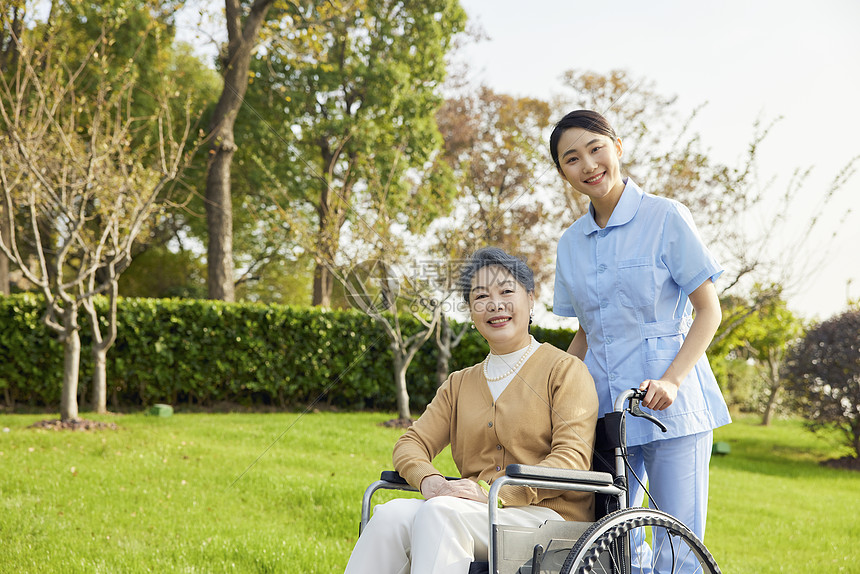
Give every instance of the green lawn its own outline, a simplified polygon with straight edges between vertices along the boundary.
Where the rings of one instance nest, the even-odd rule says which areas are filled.
[[[732,450],[728,456],[712,458],[708,526],[705,542],[726,573],[788,572],[860,572],[860,473],[821,467],[817,461],[847,454],[832,437],[830,440],[808,433],[798,421],[776,421],[770,428],[756,425],[758,419],[743,419],[716,431],[715,438],[730,443]]]
[[[390,447],[402,431],[378,426],[392,414],[179,414],[166,418],[131,415],[87,418],[117,422],[120,430],[83,433],[37,430],[26,427],[44,417],[33,415],[0,416],[0,571],[25,573],[162,572],[245,572],[328,573],[341,572],[356,537],[361,495],[365,487],[390,465]],[[731,455],[712,459],[709,524],[706,541],[726,573],[860,571],[860,474],[821,468],[816,461],[842,452],[833,443],[807,433],[798,422],[779,422],[769,428],[758,427],[753,420],[742,420],[717,432],[717,439],[731,443]],[[440,465],[445,473],[455,473],[447,453]]]

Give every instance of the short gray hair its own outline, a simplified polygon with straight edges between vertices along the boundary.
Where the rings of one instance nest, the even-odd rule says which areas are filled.
[[[534,275],[533,271],[523,259],[506,253],[503,249],[496,247],[485,247],[474,252],[468,260],[463,264],[457,286],[460,290],[466,303],[470,302],[471,285],[475,274],[481,269],[488,266],[497,266],[501,267],[510,273],[518,283],[524,287],[528,293],[533,293],[535,288]]]

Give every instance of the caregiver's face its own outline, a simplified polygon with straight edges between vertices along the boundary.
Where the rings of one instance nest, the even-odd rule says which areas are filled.
[[[571,185],[575,190],[589,197],[593,201],[598,202],[622,194],[624,187],[620,170],[620,158],[623,152],[620,139],[613,140],[604,135],[574,127],[564,131],[560,137],[557,150],[559,158],[559,172]]]

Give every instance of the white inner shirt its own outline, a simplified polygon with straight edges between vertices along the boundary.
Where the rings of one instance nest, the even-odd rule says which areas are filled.
[[[522,358],[522,362],[516,372],[512,372],[508,376],[496,381],[487,381],[491,393],[495,401],[516,376],[518,371],[539,346],[539,343],[531,336],[529,345],[514,352],[502,355],[496,355],[491,352],[488,357],[486,373],[488,378],[492,379],[500,376],[510,371]]]

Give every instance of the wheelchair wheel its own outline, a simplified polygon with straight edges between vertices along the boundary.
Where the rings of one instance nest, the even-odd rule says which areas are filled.
[[[593,573],[634,574],[679,574],[684,573],[709,574],[719,574],[720,570],[715,560],[705,546],[688,528],[675,518],[663,512],[644,508],[630,508],[617,511],[596,522],[584,533],[571,550],[559,574],[589,574]],[[646,537],[650,540],[650,544],[646,543]]]

